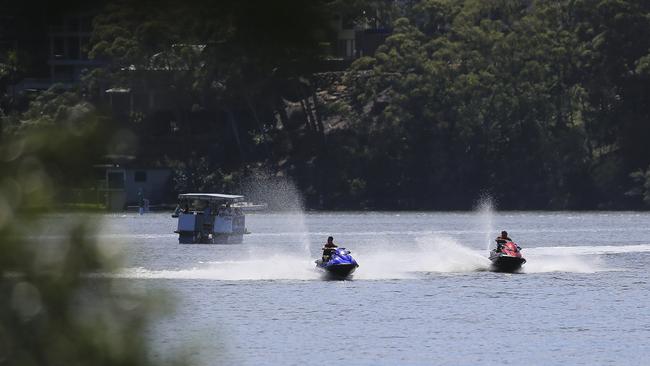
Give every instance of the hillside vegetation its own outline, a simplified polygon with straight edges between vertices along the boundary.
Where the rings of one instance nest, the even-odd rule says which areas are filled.
[[[88,73],[78,91],[50,91],[22,109],[5,101],[4,134],[21,133],[34,119],[58,124],[82,113],[104,116],[103,128],[135,135],[131,144],[114,143],[106,149],[112,153],[129,153],[150,164],[174,166],[176,190],[237,191],[248,175],[291,176],[303,193],[308,207],[331,209],[470,209],[481,195],[490,194],[503,209],[639,209],[650,203],[650,2],[639,0],[486,1],[474,0],[372,1],[284,1],[276,2],[248,1],[216,4],[208,1],[170,2],[110,2],[94,20],[89,54],[96,59],[110,60],[109,66]],[[385,22],[392,32],[373,55],[361,57],[344,70],[328,70],[322,45],[332,37],[331,18],[342,14],[360,24]],[[124,120],[113,119],[100,94],[109,87],[137,88],[147,83],[166,93],[166,107],[153,111],[135,111]],[[13,75],[10,66],[3,67],[5,79]],[[50,106],[55,97],[59,107]]]

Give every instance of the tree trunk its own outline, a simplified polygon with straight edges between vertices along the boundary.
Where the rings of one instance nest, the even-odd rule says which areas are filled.
[[[286,106],[284,100],[280,97],[278,96],[276,104],[276,110],[278,114],[283,128],[286,129],[288,126],[288,116],[286,112]]]
[[[317,95],[315,89],[312,89],[312,97],[314,105],[314,112],[318,130],[321,134],[322,135],[324,135],[325,131],[324,132],[324,127],[321,116],[319,112],[320,108],[318,101]]]
[[[257,113],[253,105],[249,95],[247,93],[246,98],[247,104],[255,121],[256,121],[259,132],[262,136],[263,140],[263,144],[266,154],[266,156],[269,160],[272,156],[272,152],[269,148],[262,122],[260,121]]]
[[[301,99],[300,102],[303,112],[305,116],[305,120],[306,124],[311,131],[315,130],[315,125],[313,122],[312,118],[311,111],[307,106],[306,101],[305,99]]]
[[[245,157],[244,152],[239,135],[235,119],[233,114],[231,110],[227,109],[226,111],[233,133],[238,149],[240,153],[240,157],[242,162],[245,162]]]

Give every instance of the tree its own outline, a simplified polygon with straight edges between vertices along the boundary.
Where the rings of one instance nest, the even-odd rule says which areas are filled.
[[[0,249],[3,254],[0,258],[0,340],[3,364],[12,365],[90,364],[97,365],[146,365],[154,363],[149,352],[149,343],[145,336],[150,320],[163,309],[141,295],[131,285],[109,275],[115,268],[116,258],[98,242],[95,233],[97,223],[83,215],[70,216],[70,222],[47,215],[59,206],[58,193],[61,188],[60,172],[82,179],[87,174],[82,165],[70,166],[71,156],[79,164],[91,164],[101,151],[89,136],[93,129],[81,127],[76,135],[58,126],[42,125],[1,140],[0,147],[3,158],[0,163],[3,174],[0,182]],[[61,229],[62,237],[55,239],[44,239],[53,224]],[[161,300],[159,296],[149,294],[150,298]]]

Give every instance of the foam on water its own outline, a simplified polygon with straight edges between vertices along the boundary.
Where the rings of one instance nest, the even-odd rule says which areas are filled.
[[[259,259],[236,261],[210,262],[194,268],[181,270],[161,270],[155,271],[142,268],[132,268],[121,271],[115,276],[126,278],[157,279],[183,279],[216,280],[310,280],[319,279],[319,275],[312,263],[305,261],[305,257],[286,255],[274,255],[264,259]]]
[[[613,246],[609,245],[599,246],[564,246],[526,248],[523,253],[527,259],[527,263],[523,268],[524,273],[563,272],[590,273],[605,271],[611,271],[617,269],[607,267],[600,256],[610,254],[641,253],[650,252],[650,244],[635,245]]]
[[[633,253],[650,252],[650,244],[640,244],[638,245],[627,245],[615,246],[611,245],[595,246],[561,246],[545,247],[527,248],[525,252],[535,255],[557,256],[574,255],[591,255],[612,254]]]
[[[354,275],[354,280],[417,279],[427,274],[438,273],[465,273],[489,270],[489,261],[485,256],[483,250],[477,250],[462,245],[450,237],[429,236],[416,239],[417,246],[388,252],[382,249],[370,250],[366,248],[353,252],[353,256],[359,261],[360,267]],[[247,280],[320,280],[323,274],[314,268],[313,258],[290,254],[274,254],[263,258],[255,258],[237,261],[221,261],[201,263],[194,268],[179,270],[150,270],[142,268],[129,268],[114,275],[118,277],[150,279]],[[599,255],[644,252],[650,252],[650,244],[619,246],[541,247],[524,249],[523,253],[527,260],[522,272],[529,273],[567,272],[578,273],[591,273],[614,270],[606,267]]]
[[[449,273],[470,272],[487,270],[489,266],[489,261],[477,251],[464,246],[450,237],[427,236],[416,239],[416,248],[398,249],[389,252],[381,251],[368,253],[361,251],[356,256],[361,266],[355,274],[355,279],[387,279],[416,278],[425,273]]]
[[[582,257],[575,255],[563,255],[559,256],[556,255],[552,256],[526,256],[527,262],[522,268],[522,273],[537,273],[560,272],[587,273],[592,273],[613,270],[608,268],[604,267],[602,260],[598,257]]]
[[[380,243],[374,250],[366,247],[352,253],[361,266],[354,275],[355,280],[407,279],[421,277],[423,273],[437,272],[443,273],[483,271],[488,269],[489,261],[477,251],[463,246],[451,238],[429,236],[416,239],[417,246],[403,249],[393,247],[389,249]],[[291,254],[274,254],[261,258],[261,254],[255,258],[237,261],[220,261],[203,263],[194,268],[183,270],[149,270],[142,268],[131,268],[122,271],[115,276],[127,278],[160,279],[244,280],[316,280],[322,278],[322,273],[316,269],[312,258]]]

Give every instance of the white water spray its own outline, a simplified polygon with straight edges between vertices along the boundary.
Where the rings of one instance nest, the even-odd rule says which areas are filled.
[[[282,220],[276,221],[273,230],[277,232],[289,232],[296,233],[295,240],[292,238],[291,242],[299,245],[295,253],[301,253],[306,257],[311,256],[309,235],[305,219],[303,197],[295,185],[289,178],[273,176],[267,173],[259,173],[250,177],[245,185],[245,194],[248,199],[254,202],[262,202],[267,203],[270,211],[282,212]]]
[[[488,195],[483,195],[479,200],[477,204],[477,208],[480,225],[481,229],[484,234],[484,242],[486,246],[486,250],[489,252],[491,250],[492,242],[492,236],[494,231],[493,224],[494,211],[492,198]]]
[[[437,236],[424,236],[416,239],[417,247],[406,248],[397,256],[387,256],[383,251],[365,247],[353,252],[354,257],[358,260],[361,266],[354,276],[354,280],[414,279],[433,274],[479,272],[488,270],[489,262],[481,250],[472,249],[461,245],[454,238]],[[268,258],[237,261],[221,261],[201,263],[195,268],[176,270],[150,270],[143,268],[129,268],[107,276],[123,278],[222,280],[232,281],[243,280],[321,280],[321,274],[313,267],[313,262],[302,257],[289,254],[274,254]],[[650,244],[619,246],[546,247],[526,248],[529,261],[522,268],[522,273],[593,273],[616,270],[605,266],[598,254],[643,253],[650,252]],[[562,255],[555,255],[557,248],[562,249]]]
[[[404,248],[394,255],[390,255],[374,246],[355,249],[352,254],[361,266],[354,275],[353,280],[417,279],[436,273],[464,273],[487,270],[490,262],[479,251],[462,246],[454,238],[437,236],[417,237],[416,245]],[[195,268],[179,270],[164,270],[154,271],[141,268],[126,269],[114,276],[130,278],[171,279],[229,280],[320,280],[323,274],[316,270],[312,261],[295,255],[282,253],[273,255],[268,258],[237,261],[219,261],[202,263]]]
[[[143,268],[132,268],[126,269],[117,274],[115,277],[153,279],[184,279],[231,281],[287,280],[318,280],[320,275],[313,267],[313,263],[300,256],[288,254],[274,254],[266,258],[231,261],[219,261],[203,263],[194,268],[178,270],[150,270]]]

